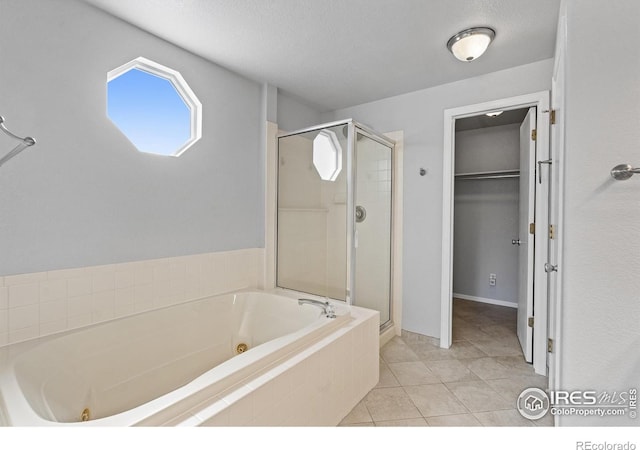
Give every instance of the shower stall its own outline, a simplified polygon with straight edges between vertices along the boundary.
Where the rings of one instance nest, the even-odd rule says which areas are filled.
[[[381,330],[391,326],[392,317],[393,205],[393,167],[394,141],[375,131],[352,120],[345,120],[278,135],[276,281],[278,287],[344,301],[351,304],[380,311]]]

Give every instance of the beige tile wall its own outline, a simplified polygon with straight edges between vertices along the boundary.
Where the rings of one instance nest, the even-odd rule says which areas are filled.
[[[244,249],[234,251],[210,253],[116,264],[15,275],[0,277],[0,346],[22,341],[178,303],[202,297],[245,288],[262,287],[263,283],[264,249]]]

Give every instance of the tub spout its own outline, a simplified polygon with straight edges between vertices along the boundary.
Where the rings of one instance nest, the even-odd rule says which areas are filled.
[[[335,310],[333,306],[327,300],[326,302],[310,299],[302,298],[298,300],[299,305],[308,304],[316,306],[322,309],[324,315],[328,318],[336,318]]]

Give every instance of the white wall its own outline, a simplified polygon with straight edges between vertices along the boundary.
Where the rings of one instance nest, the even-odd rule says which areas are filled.
[[[559,270],[563,288],[560,298],[562,314],[561,334],[557,337],[561,352],[560,367],[560,386],[565,389],[591,389],[601,391],[625,391],[640,384],[640,175],[624,182],[612,180],[608,172],[616,164],[627,163],[640,167],[640,61],[637,43],[637,32],[640,21],[640,2],[629,0],[604,3],[596,0],[565,1],[567,10],[565,144],[564,177],[564,260]],[[600,418],[571,416],[561,418],[562,425],[640,425],[639,419],[630,420],[628,416]]]
[[[518,292],[518,247],[511,244],[511,240],[518,237],[519,178],[504,178],[500,179],[461,180],[455,181],[453,287],[453,293],[517,304]],[[457,132],[455,142],[455,169],[457,173],[499,170],[517,170],[519,166],[519,123]],[[489,273],[497,274],[496,286],[489,286]]]
[[[408,330],[432,336],[440,336],[440,313],[442,177],[443,113],[445,109],[549,89],[553,61],[549,59],[485,75],[335,111],[331,120],[351,117],[381,132],[404,130],[404,182],[403,327]],[[428,174],[422,178],[419,174],[420,167],[428,168]]]
[[[0,168],[0,275],[77,267],[264,246],[263,163],[260,144],[262,126],[260,85],[228,71],[76,0],[1,0],[0,39],[2,62],[0,66],[0,98],[7,125],[18,134],[34,136],[38,143]],[[203,105],[203,138],[178,159],[139,153],[106,116],[106,72],[141,55],[180,71]],[[0,139],[0,152],[12,148],[15,142]]]

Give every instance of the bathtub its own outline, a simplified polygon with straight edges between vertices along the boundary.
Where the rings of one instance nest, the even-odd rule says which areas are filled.
[[[328,318],[314,305],[299,305],[295,293],[246,291],[205,298],[31,341],[0,348],[0,421],[9,426],[34,426],[231,425],[334,425],[377,383],[378,313],[335,302],[336,318]]]

